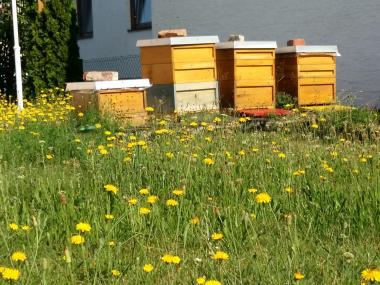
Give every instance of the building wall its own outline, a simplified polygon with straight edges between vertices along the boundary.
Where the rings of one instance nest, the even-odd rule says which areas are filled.
[[[130,5],[129,0],[92,0],[93,20],[93,38],[89,39],[82,39],[78,41],[80,49],[80,53],[81,57],[84,61],[84,69],[100,69],[117,70],[123,74],[133,74],[138,73],[136,70],[139,61],[137,57],[140,51],[136,47],[136,43],[137,39],[152,38],[152,30],[134,31],[132,32],[128,31],[131,27],[130,14]],[[128,59],[122,58],[127,56],[136,56]],[[117,69],[122,68],[122,70]]]
[[[287,39],[298,37],[305,38],[308,44],[317,45],[338,45],[342,57],[338,58],[337,83],[342,97],[352,94],[358,103],[375,105],[380,106],[380,19],[380,0],[365,0],[361,1],[353,0],[320,0],[316,1],[306,0],[286,0],[282,1],[274,0],[257,1],[249,0],[154,0],[153,4],[153,34],[162,29],[186,27],[191,35],[218,35],[225,41],[230,33],[244,34],[247,40],[277,40],[279,46],[285,45]]]

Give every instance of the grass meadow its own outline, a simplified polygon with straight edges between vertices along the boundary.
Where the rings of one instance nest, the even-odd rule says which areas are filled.
[[[163,117],[152,112],[148,128],[129,128],[121,126],[109,119],[100,119],[97,113],[77,114],[69,104],[70,98],[51,91],[28,103],[23,113],[16,112],[16,106],[0,101],[0,284],[23,284],[284,284],[343,285],[374,284],[380,282],[380,156],[379,147],[380,129],[378,113],[359,109],[335,112],[309,113],[296,110],[292,116],[271,120],[266,126],[256,125],[248,119],[219,114],[192,114],[181,117]]]

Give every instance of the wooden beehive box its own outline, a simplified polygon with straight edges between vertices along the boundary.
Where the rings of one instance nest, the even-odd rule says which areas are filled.
[[[159,111],[166,112],[189,112],[205,110],[213,110],[218,109],[219,103],[219,93],[217,81],[217,77],[215,45],[219,40],[217,36],[201,36],[199,37],[177,37],[142,40],[137,41],[137,45],[140,49],[140,56],[142,72],[142,76],[151,80],[153,87],[147,91],[147,96],[148,104]]]
[[[103,115],[111,116],[125,124],[136,125],[140,125],[144,124],[147,118],[147,114],[145,108],[147,107],[146,96],[146,91],[150,86],[149,80],[145,79],[140,80],[101,81],[89,82],[68,83],[65,91],[70,91],[73,97],[72,103],[78,112],[85,112],[92,108],[99,111]]]
[[[218,44],[217,45],[217,59],[218,79],[220,83],[220,94],[222,107],[229,108],[233,108],[237,110],[243,109],[262,108],[275,108],[275,50],[277,46],[276,42],[242,41],[232,41]]]
[[[339,54],[336,46],[291,46],[277,49],[276,54],[276,69],[277,91],[284,92],[296,97],[300,106],[325,105],[336,103],[336,58]]]
[[[198,37],[176,37],[145,40],[141,40],[137,41],[137,47],[140,47],[140,55],[142,74],[142,78],[149,78],[153,84],[172,84],[216,81],[216,70],[215,43],[219,42],[218,36],[202,36]]]

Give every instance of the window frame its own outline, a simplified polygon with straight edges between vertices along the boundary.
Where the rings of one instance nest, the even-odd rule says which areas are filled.
[[[141,23],[139,21],[139,15],[141,15],[142,11],[143,10],[137,11],[136,2],[137,1],[146,1],[144,0],[130,0],[130,11],[131,25],[131,29],[128,31],[132,31],[147,30],[152,29],[152,21]],[[143,9],[143,5],[141,5],[140,9]]]
[[[93,38],[94,34],[93,23],[93,17],[92,0],[88,0],[90,4],[91,12],[90,10],[91,16],[91,31],[86,31],[84,32],[82,28],[82,17],[83,15],[81,3],[82,0],[76,0],[77,12],[78,29],[78,33],[79,39],[89,39]]]

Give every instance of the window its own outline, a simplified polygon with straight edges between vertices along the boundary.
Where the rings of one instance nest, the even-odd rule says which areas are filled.
[[[151,19],[152,17],[151,4],[151,0],[130,0],[131,18],[131,30],[151,29],[152,25]]]
[[[79,35],[80,39],[92,38],[93,36],[93,27],[92,6],[92,0],[77,0],[77,9],[78,17],[79,31]]]

